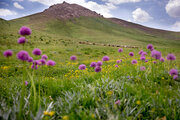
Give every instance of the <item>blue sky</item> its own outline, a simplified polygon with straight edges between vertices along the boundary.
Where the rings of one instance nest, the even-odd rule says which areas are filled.
[[[168,30],[175,31],[180,31],[180,0],[0,0],[0,18],[4,19],[9,20],[33,14],[39,12],[43,11],[45,9],[54,4],[61,3],[65,1],[69,3],[75,3],[81,5],[105,16],[106,17],[114,17],[118,18],[132,22],[151,27],[155,28]]]

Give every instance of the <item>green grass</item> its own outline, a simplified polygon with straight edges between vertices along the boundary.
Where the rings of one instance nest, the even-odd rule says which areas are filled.
[[[177,120],[180,119],[180,84],[179,79],[174,81],[168,73],[171,68],[180,69],[180,41],[173,39],[169,39],[156,35],[151,35],[141,31],[120,26],[100,18],[88,18],[82,17],[74,20],[70,20],[65,22],[56,20],[50,21],[43,21],[39,20],[35,21],[32,17],[26,17],[20,19],[0,22],[1,27],[0,34],[0,52],[10,48],[15,54],[8,60],[0,53],[0,104],[0,119],[5,119],[5,115],[11,119],[15,118],[18,119],[20,102],[23,83],[22,81],[25,80],[29,82],[24,91],[26,100],[23,105],[23,110],[19,119],[40,119],[49,106],[49,111],[55,111],[54,116],[45,115],[42,119],[64,119],[62,120],[92,119],[159,119],[164,117]],[[16,53],[22,49],[22,45],[17,44],[17,39],[19,38],[18,31],[23,24],[32,28],[32,35],[27,37],[28,41],[24,48],[35,60],[41,57],[32,55],[33,48],[40,48],[44,54],[47,54],[49,59],[56,61],[55,67],[40,67],[35,71],[33,80],[37,94],[37,99],[34,103],[34,95],[32,85],[30,78],[33,73],[30,63],[26,63],[24,68],[22,62],[16,59]],[[148,43],[152,43],[156,49],[162,52],[164,59],[168,53],[173,53],[177,56],[177,61],[162,63],[158,61],[156,65],[151,62],[150,52],[145,48]],[[118,48],[114,47],[90,45],[82,45],[77,42],[86,41],[100,43],[136,46],[140,48],[124,48],[123,54],[117,52]],[[93,61],[100,61],[105,54],[111,58],[109,62],[103,63],[102,72],[96,74],[89,64]],[[145,63],[139,60],[138,52],[142,49],[147,52],[149,62]],[[84,71],[78,70],[79,64],[86,64],[88,69]],[[71,55],[76,55],[78,60],[72,63],[69,59]],[[115,66],[117,58],[123,60],[117,69]],[[138,65],[131,65],[131,59],[138,59]],[[129,58],[128,53],[133,51],[135,54],[134,58]],[[147,71],[140,71],[140,66],[145,66]],[[120,104],[115,104],[116,100],[120,100]],[[40,100],[39,97],[39,84],[40,86]],[[39,99],[40,101],[40,108],[38,109]]]

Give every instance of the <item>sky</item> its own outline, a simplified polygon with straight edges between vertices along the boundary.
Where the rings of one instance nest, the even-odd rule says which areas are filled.
[[[180,31],[180,0],[0,0],[0,18],[2,18],[6,20],[9,20],[41,12],[45,9],[54,4],[61,3],[65,1],[69,3],[74,3],[78,4],[103,15],[103,16],[108,18],[110,17],[114,17],[135,23],[154,28],[167,30],[174,31]]]

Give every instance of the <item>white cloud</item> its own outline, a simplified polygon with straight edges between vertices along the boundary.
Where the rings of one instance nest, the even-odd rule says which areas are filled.
[[[16,2],[13,3],[14,7],[15,7],[19,9],[23,9],[25,8],[18,3]]]
[[[174,17],[180,17],[180,0],[169,0],[169,1],[165,8],[167,13],[168,13],[169,16]]]
[[[172,29],[172,30],[176,31],[180,31],[180,21],[175,21],[177,22],[173,24]]]
[[[0,8],[0,16],[4,16],[5,18],[5,16],[16,15],[17,13],[8,9],[6,9]]]
[[[75,3],[85,7],[91,10],[96,11],[96,12],[101,14],[106,17],[112,17],[111,13],[110,12],[111,10],[116,8],[117,7],[112,4],[113,3],[99,4],[93,1],[79,0],[30,0],[28,1],[34,2],[38,2],[45,5],[50,6],[54,4],[61,3],[64,1],[65,1],[69,3]]]
[[[103,0],[101,1],[106,1],[110,3],[114,4],[118,5],[116,4],[129,3],[134,3],[142,1],[140,0]]]
[[[136,10],[132,12],[132,16],[134,21],[137,22],[147,22],[152,19],[153,19],[148,13],[140,8],[137,8]]]

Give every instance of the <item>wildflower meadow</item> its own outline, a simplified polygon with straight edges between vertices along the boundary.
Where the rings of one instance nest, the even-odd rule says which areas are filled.
[[[34,30],[23,25],[16,34],[18,37],[17,42],[13,43],[15,47],[9,46],[10,43],[1,48],[0,65],[0,119],[7,120],[76,120],[93,120],[97,119],[108,120],[154,120],[180,120],[180,80],[179,73],[180,67],[179,54],[170,49],[162,48],[154,43],[146,43],[143,47],[135,48],[128,48],[101,46],[94,46],[78,45],[74,44],[61,46],[53,42],[44,47],[38,38],[35,37],[36,41],[32,41],[32,35]]]

